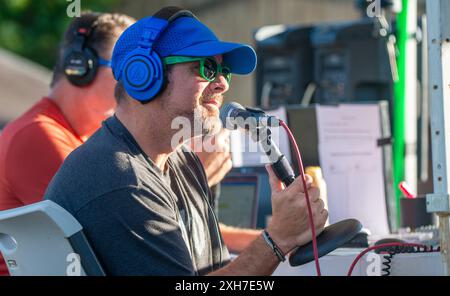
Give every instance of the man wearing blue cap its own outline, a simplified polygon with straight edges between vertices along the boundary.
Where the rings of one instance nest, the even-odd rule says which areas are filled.
[[[84,228],[84,232],[108,275],[270,275],[291,249],[311,241],[305,197],[301,181],[297,179],[285,190],[268,166],[272,191],[272,218],[266,230],[231,263],[222,239],[217,221],[211,206],[211,196],[204,170],[197,156],[188,149],[180,139],[174,141],[180,121],[188,124],[191,137],[215,130],[223,95],[229,88],[231,74],[249,74],[256,67],[256,54],[251,47],[241,44],[222,42],[203,24],[189,12],[168,6],[151,17],[142,19],[127,29],[116,43],[112,59],[113,72],[117,82],[115,94],[118,104],[115,116],[105,121],[101,129],[67,158],[48,188],[46,198],[55,201],[72,213]],[[327,216],[317,188],[312,187],[310,177],[307,182],[317,234],[321,232]],[[194,127],[199,124],[203,127],[200,131]]]

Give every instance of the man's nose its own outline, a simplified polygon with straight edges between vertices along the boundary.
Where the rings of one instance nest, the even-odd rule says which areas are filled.
[[[212,87],[212,91],[215,93],[225,93],[229,88],[229,84],[225,78],[224,75],[221,74],[216,77],[216,79],[209,85]]]

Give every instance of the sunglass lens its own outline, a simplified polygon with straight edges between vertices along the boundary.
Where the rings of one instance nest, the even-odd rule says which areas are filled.
[[[225,78],[228,81],[226,82],[230,82],[231,78],[231,70],[227,67],[223,67],[222,70],[222,74]]]
[[[210,81],[212,81],[215,79],[217,70],[217,63],[213,60],[209,59],[205,59],[204,64],[204,74],[206,79]]]

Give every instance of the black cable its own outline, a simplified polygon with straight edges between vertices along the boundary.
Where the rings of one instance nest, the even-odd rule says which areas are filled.
[[[393,253],[389,253],[383,257],[385,261],[381,264],[385,266],[386,267],[381,270],[386,273],[381,275],[383,276],[388,276],[392,273],[390,271],[391,267],[392,259],[394,255]]]
[[[391,270],[393,258],[396,254],[409,253],[418,253],[439,252],[441,247],[437,247],[422,245],[424,246],[398,245],[400,246],[395,246],[382,248],[375,251],[377,253],[381,253],[385,252],[389,253],[382,257],[386,260],[381,264],[385,266],[382,270],[385,273],[381,276],[388,276],[391,274]]]

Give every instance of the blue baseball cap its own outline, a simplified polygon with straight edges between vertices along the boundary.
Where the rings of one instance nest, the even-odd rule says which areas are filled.
[[[221,55],[223,56],[223,64],[230,68],[231,72],[237,74],[249,74],[256,68],[257,60],[256,54],[253,48],[248,45],[243,44],[220,41],[211,30],[197,19],[190,17],[179,17],[172,22],[153,44],[154,51],[162,58],[169,56],[179,56],[202,57]],[[152,17],[147,17],[140,20],[125,30],[119,38],[114,47],[111,64],[114,76],[118,81],[126,55],[138,47],[141,40],[144,28],[150,21]]]

